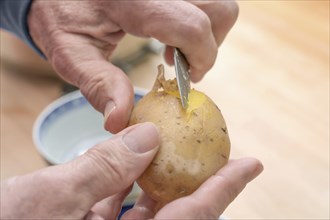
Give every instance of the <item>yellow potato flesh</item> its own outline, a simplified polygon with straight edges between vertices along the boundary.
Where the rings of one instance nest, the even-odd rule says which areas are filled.
[[[194,110],[198,108],[204,103],[205,99],[206,98],[204,94],[193,89],[193,90],[190,91],[188,98],[188,106],[186,110],[186,115],[189,116],[190,116],[193,111]],[[167,93],[178,98],[179,100],[180,96],[179,91],[164,91]]]
[[[166,82],[163,76],[158,78],[160,84],[156,82],[153,90],[140,100],[133,110],[131,117],[130,124],[134,124],[148,121],[153,123],[158,127],[160,134],[160,149],[156,156],[147,169],[138,180],[139,186],[153,199],[163,204],[167,203],[173,200],[190,194],[194,191],[208,178],[216,172],[227,163],[230,151],[230,143],[225,123],[220,111],[210,98],[204,94],[196,90],[191,90],[187,109],[182,108],[177,87],[174,80]]]

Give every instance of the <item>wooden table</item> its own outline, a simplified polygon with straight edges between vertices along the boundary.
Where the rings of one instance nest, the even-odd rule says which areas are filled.
[[[263,162],[265,169],[261,176],[247,186],[244,192],[229,206],[224,215],[232,219],[329,219],[329,8],[329,1],[239,1],[240,9],[240,17],[219,51],[218,59],[215,66],[201,82],[193,86],[209,95],[220,107],[226,119],[232,143],[232,158],[251,156],[258,158]],[[36,117],[45,106],[61,95],[61,82],[55,79],[28,76],[15,73],[2,67],[1,72],[1,178],[27,173],[47,165],[35,149],[32,141],[31,130]],[[134,85],[150,89],[155,76],[157,64],[164,62],[160,56],[152,56],[128,73]],[[167,66],[168,75],[173,77],[173,69]]]

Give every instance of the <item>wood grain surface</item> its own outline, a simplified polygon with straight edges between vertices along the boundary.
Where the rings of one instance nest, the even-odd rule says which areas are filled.
[[[265,168],[264,172],[254,181],[250,183],[234,202],[227,208],[224,215],[230,219],[329,219],[329,72],[329,1],[238,1],[240,8],[239,19],[219,50],[219,54],[215,65],[200,83],[192,86],[208,94],[221,109],[226,120],[232,144],[231,158],[255,157],[261,160]],[[47,164],[37,152],[32,141],[32,127],[36,118],[43,108],[61,95],[62,82],[55,78],[33,76],[1,65],[1,178],[19,175],[47,166]],[[153,55],[127,73],[134,85],[150,89],[155,78],[157,65],[164,62],[161,56]],[[173,68],[166,66],[167,77],[174,77]]]

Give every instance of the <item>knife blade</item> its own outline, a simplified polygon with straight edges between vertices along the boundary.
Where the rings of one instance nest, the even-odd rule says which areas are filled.
[[[188,98],[190,90],[190,81],[189,68],[189,64],[186,59],[184,55],[182,53],[178,48],[174,48],[174,60],[176,76],[179,91],[182,105],[184,109],[187,109],[188,105]]]

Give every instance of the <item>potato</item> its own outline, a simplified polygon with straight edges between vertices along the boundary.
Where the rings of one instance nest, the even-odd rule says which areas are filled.
[[[190,194],[196,190],[203,182],[227,163],[230,152],[230,142],[225,122],[220,111],[211,99],[201,92],[194,89],[190,91],[189,97],[188,108],[183,110],[181,103],[176,80],[165,80],[164,73],[164,67],[160,64],[158,76],[152,90],[147,94],[137,103],[132,112],[129,125],[148,121],[152,122],[158,127],[160,134],[160,147],[158,152],[154,159],[146,170],[137,181],[138,185],[153,199],[157,201],[161,204],[165,204],[173,200]]]

